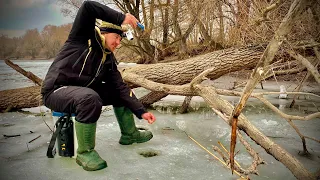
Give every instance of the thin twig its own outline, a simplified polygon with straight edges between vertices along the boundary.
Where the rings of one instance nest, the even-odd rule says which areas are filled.
[[[29,152],[30,150],[28,146],[28,144],[32,142],[41,137],[41,135],[37,136],[37,137],[33,139],[28,142],[26,142],[26,145]]]
[[[219,140],[218,143],[229,156],[230,156],[230,153],[229,152]],[[240,164],[235,160],[235,163],[241,168]]]
[[[194,142],[204,150],[216,159],[226,167],[229,168],[228,165],[215,155],[203,146],[193,138],[190,136],[184,131],[187,136]],[[235,171],[234,171],[239,177],[244,178],[239,172]]]
[[[51,132],[54,132],[50,127],[45,120],[43,115],[42,114],[42,119],[45,124],[49,129]],[[44,113],[46,112],[42,111],[41,107],[41,103],[42,99],[40,99],[38,105],[40,108],[40,113]],[[52,116],[51,115],[51,117],[52,117]]]
[[[254,150],[248,142],[244,139],[239,131],[238,130],[237,136],[238,136],[240,141],[244,146],[247,150],[248,153],[252,156],[254,160],[253,160],[251,165],[248,169],[244,170],[245,169],[240,168],[239,172],[246,174],[254,174],[258,175],[259,174],[257,170],[257,166],[261,164],[265,164],[264,160],[259,156],[257,152],[254,151]],[[211,109],[220,117],[225,121],[228,122],[229,117],[223,114],[219,111],[213,108]],[[236,152],[235,155],[237,154]],[[236,169],[236,166],[235,167]]]
[[[12,135],[4,135],[6,134],[2,135],[7,138],[15,137],[20,136],[22,136],[20,134]]]
[[[41,135],[40,135],[35,138],[29,141],[28,143],[30,143],[41,137]]]
[[[300,137],[302,141],[304,154],[310,154],[307,149],[306,144],[305,137],[300,131],[297,126],[293,123],[291,119],[286,119],[288,123],[292,126]]]
[[[271,109],[282,117],[286,119],[299,120],[305,121],[314,119],[315,118],[320,117],[320,112],[315,112],[317,113],[310,114],[306,116],[301,116],[289,115],[284,113],[276,107],[263,97],[259,95],[258,96],[254,96],[266,105]]]

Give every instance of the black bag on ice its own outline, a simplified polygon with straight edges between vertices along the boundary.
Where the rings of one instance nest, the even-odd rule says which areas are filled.
[[[56,153],[56,148],[54,148],[55,143],[57,138],[58,150],[59,156],[67,157],[71,157],[74,156],[74,142],[73,133],[74,131],[73,126],[73,122],[71,119],[69,114],[60,117],[55,124],[56,130],[53,134],[47,151],[47,157],[49,158],[53,158]]]

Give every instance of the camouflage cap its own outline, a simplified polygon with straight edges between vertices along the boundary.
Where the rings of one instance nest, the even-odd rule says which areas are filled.
[[[123,36],[124,32],[128,30],[127,29],[123,27],[107,22],[103,21],[100,19],[96,19],[96,25],[100,30],[101,32],[105,32],[116,33],[122,36]]]

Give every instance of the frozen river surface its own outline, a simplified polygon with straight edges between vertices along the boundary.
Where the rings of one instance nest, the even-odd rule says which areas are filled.
[[[108,168],[94,172],[87,172],[77,165],[73,158],[64,158],[57,156],[53,159],[46,158],[46,152],[51,133],[45,122],[52,128],[53,124],[52,116],[45,107],[24,109],[32,113],[13,112],[0,114],[0,131],[2,135],[0,141],[0,150],[1,158],[0,165],[1,179],[31,179],[71,179],[146,180],[150,179],[159,180],[175,179],[180,180],[205,180],[209,179],[226,180],[238,179],[237,175],[232,175],[230,171],[196,144],[185,134],[183,130],[209,150],[218,156],[212,149],[212,145],[218,146],[218,140],[229,149],[230,137],[230,127],[209,109],[205,105],[201,98],[195,97],[191,104],[193,110],[187,114],[176,114],[176,107],[183,102],[183,97],[175,96],[170,96],[153,105],[152,111],[158,119],[154,124],[150,125],[142,121],[136,120],[137,124],[152,131],[154,135],[153,139],[147,143],[124,146],[118,144],[120,131],[111,107],[106,107],[99,119],[97,128],[96,149],[108,164]],[[314,172],[320,168],[320,144],[307,139],[307,147],[312,156],[306,157],[298,154],[302,149],[301,139],[290,125],[283,119],[255,100],[250,100],[244,111],[250,122],[275,142],[279,144],[300,161],[309,171]],[[291,172],[283,165],[268,154],[264,150],[249,139],[250,143],[267,164],[258,166],[260,176],[251,175],[251,179],[268,179],[277,180],[295,179]],[[268,97],[271,101],[288,114],[303,115],[319,111],[320,99],[308,97],[304,97],[297,101],[297,105],[292,109],[287,108],[291,101],[290,99],[279,99],[275,97]],[[1,82],[6,82],[1,85],[1,90],[33,85],[24,78],[8,68],[0,61]],[[320,139],[320,118],[307,121],[293,121],[304,135]],[[51,61],[27,62],[15,62],[25,68],[43,78]],[[237,153],[236,160],[244,167],[248,167],[251,163],[252,159],[241,144],[237,142]],[[141,88],[135,91],[140,96],[147,92]],[[145,157],[141,154],[152,152],[156,156],[150,157]],[[237,98],[227,97],[230,102],[237,102]],[[3,135],[17,135],[21,136],[9,138],[4,137]],[[40,111],[45,112],[46,116],[37,116]],[[27,142],[39,136],[39,138],[30,143]]]

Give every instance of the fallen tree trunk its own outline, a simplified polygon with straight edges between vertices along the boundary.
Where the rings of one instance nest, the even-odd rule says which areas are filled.
[[[24,108],[36,107],[42,105],[42,97],[40,93],[40,87],[42,83],[42,79],[37,76],[31,72],[30,71],[26,71],[18,65],[6,59],[5,62],[6,64],[32,81],[39,86],[34,86],[30,87],[22,88],[7,90],[0,91],[0,112],[7,112],[17,110]]]
[[[251,69],[255,67],[261,56],[263,52],[265,45],[257,45],[253,46],[241,48],[232,48],[216,51],[195,57],[182,61],[177,62],[163,63],[144,65],[140,65],[135,67],[131,67],[123,70],[124,73],[134,73],[153,81],[166,84],[180,85],[188,83],[199,74],[205,70],[209,68],[214,68],[214,71],[207,76],[211,79],[216,79],[228,73],[237,71],[245,69]],[[143,104],[147,107],[154,103],[158,101],[162,98],[167,96],[167,94],[160,92],[152,92],[145,96],[140,99]]]
[[[0,91],[0,110],[3,111],[7,112],[13,110],[17,110],[22,108],[26,108],[35,107],[42,105],[42,97],[40,93],[40,86],[31,86],[33,87],[20,88],[16,89],[6,90]]]
[[[184,84],[189,82],[200,73],[209,68],[215,68],[214,72],[207,76],[213,79],[216,79],[228,73],[244,69],[250,69],[254,68],[263,52],[264,47],[260,45],[254,46],[239,48],[230,48],[205,54],[182,61],[177,62],[141,65],[122,69],[123,74],[128,72],[131,73],[138,74],[153,81],[168,84],[173,84],[177,85]],[[26,108],[39,103],[38,95],[40,97],[40,92],[38,88],[30,87],[29,92],[33,89],[33,94],[28,94],[27,98],[21,98],[24,93],[22,90],[17,90],[22,94],[20,94],[13,90],[7,90],[4,92],[0,91],[1,98],[5,101],[0,101],[0,110],[4,111],[7,107]],[[147,106],[168,95],[162,92],[152,92],[150,95],[142,98],[142,103]],[[42,80],[37,80],[41,85]],[[19,71],[20,67],[15,69]],[[20,101],[20,105],[16,104]],[[31,73],[24,74],[25,76]]]
[[[257,64],[263,53],[265,47],[262,45],[255,45],[257,46],[252,46],[240,48],[232,48],[216,51],[184,60],[176,62],[141,65],[136,65],[138,66],[123,69],[124,72],[132,73],[136,74],[153,81],[166,84],[179,85],[188,83],[199,74],[205,70],[210,68],[214,68],[213,72],[206,76],[211,79],[216,79],[228,73],[237,71],[245,69],[253,69]]]

